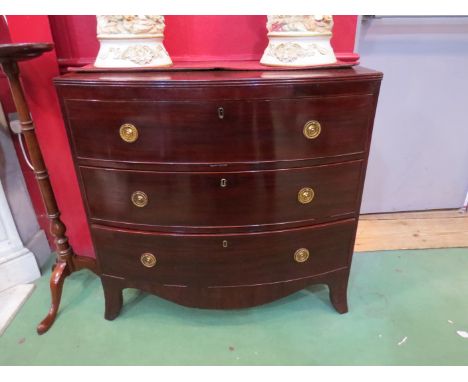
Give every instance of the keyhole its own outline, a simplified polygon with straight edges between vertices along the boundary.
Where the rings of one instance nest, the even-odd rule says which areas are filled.
[[[222,244],[223,248],[227,248],[228,247],[228,243],[227,240],[223,240]]]
[[[224,117],[224,108],[222,107],[218,107],[218,115],[219,119],[223,119]]]
[[[222,180],[221,178],[220,185],[222,187],[226,187],[227,185],[227,180],[223,178]]]

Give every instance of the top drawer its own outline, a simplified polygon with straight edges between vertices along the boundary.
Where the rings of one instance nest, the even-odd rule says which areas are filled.
[[[130,101],[66,100],[65,105],[71,134],[76,154],[80,158],[148,163],[219,163],[287,161],[339,156],[365,152],[369,125],[373,107],[373,95],[356,95],[331,97],[264,100],[226,100],[199,102],[189,101]],[[125,125],[131,129],[120,128]]]

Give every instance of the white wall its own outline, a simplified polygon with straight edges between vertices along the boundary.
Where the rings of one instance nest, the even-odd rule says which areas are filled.
[[[441,18],[386,18],[363,21],[358,42],[358,51],[361,56],[361,65],[382,71],[384,74],[376,117],[361,212],[366,213],[431,209],[458,208],[463,204],[468,187],[468,17],[445,17]]]

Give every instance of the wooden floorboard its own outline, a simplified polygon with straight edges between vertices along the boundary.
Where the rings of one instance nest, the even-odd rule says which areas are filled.
[[[468,213],[462,213],[457,210],[445,210],[441,211],[412,212],[404,213],[374,214],[361,216],[356,239],[355,250],[359,252],[366,251],[409,249],[468,247]]]

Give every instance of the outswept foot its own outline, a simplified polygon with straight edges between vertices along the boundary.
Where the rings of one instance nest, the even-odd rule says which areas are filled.
[[[65,279],[71,272],[67,263],[63,261],[59,261],[53,268],[53,270],[50,281],[51,297],[51,306],[47,315],[41,322],[37,327],[37,331],[40,335],[48,331],[54,322],[58,311],[61,299],[63,284]]]
[[[122,287],[122,283],[120,278],[102,275],[101,279],[103,287],[105,300],[105,314],[104,316],[106,320],[114,320],[119,314],[121,310],[123,302]]]
[[[348,312],[347,295],[348,275],[341,275],[335,277],[327,282],[329,288],[330,296],[331,303],[338,313],[343,314]]]

